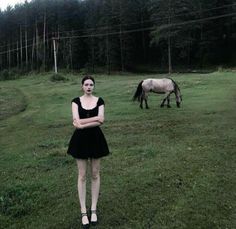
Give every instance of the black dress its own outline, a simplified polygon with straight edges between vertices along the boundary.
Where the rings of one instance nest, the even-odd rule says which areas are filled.
[[[76,129],[73,134],[69,143],[69,145],[67,153],[78,159],[99,158],[105,156],[109,154],[109,151],[107,143],[105,138],[99,126],[95,127],[94,127],[82,129]],[[82,107],[79,97],[72,99],[72,102],[75,102],[78,106],[78,110],[80,119],[93,117],[98,115],[99,106],[104,105],[104,101],[103,99],[99,97],[95,108],[87,110]]]

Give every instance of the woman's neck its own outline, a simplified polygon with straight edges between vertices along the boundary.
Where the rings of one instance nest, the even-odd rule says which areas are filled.
[[[93,95],[91,94],[84,94],[83,97],[85,98],[89,98],[87,99],[92,98],[93,98]]]

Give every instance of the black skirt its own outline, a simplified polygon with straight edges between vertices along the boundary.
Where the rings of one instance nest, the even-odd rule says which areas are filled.
[[[69,143],[69,145],[67,153],[78,159],[99,158],[109,155],[109,151],[107,143],[103,133],[102,132],[100,128],[101,127],[91,127],[93,128],[81,129],[76,129],[73,134]]]

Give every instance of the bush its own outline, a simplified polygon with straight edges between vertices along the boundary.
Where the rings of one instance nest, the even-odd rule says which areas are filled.
[[[0,72],[0,80],[13,80],[19,78],[19,75],[17,70],[16,69],[12,69],[10,70],[4,69],[4,70]]]
[[[0,72],[0,80],[5,80],[9,79],[9,74],[8,70],[4,69],[4,70]]]
[[[50,78],[52,82],[63,81],[67,81],[67,79],[63,76],[59,74],[54,73],[51,77],[52,78]]]

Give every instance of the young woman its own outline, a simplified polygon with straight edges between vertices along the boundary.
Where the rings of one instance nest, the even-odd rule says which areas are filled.
[[[88,228],[90,223],[95,226],[98,220],[96,212],[100,186],[100,158],[109,154],[108,146],[105,138],[99,126],[103,124],[104,120],[104,102],[102,98],[93,96],[93,92],[95,84],[94,78],[90,76],[85,76],[82,80],[82,89],[84,93],[81,97],[74,98],[72,101],[72,108],[73,124],[76,129],[73,134],[69,144],[68,152],[67,153],[71,155],[76,159],[78,170],[78,191],[81,210],[82,224],[83,228]],[[86,173],[88,162],[90,160],[91,170],[91,208],[90,210],[91,216],[90,221],[87,214],[86,201]]]

